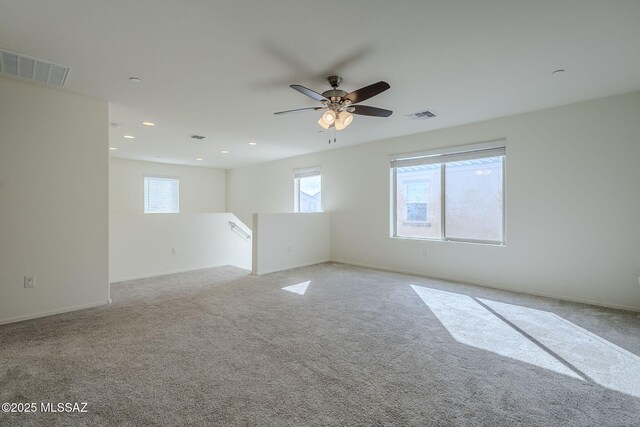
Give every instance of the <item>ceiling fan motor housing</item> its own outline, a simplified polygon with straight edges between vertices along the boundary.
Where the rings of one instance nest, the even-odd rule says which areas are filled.
[[[329,83],[333,89],[326,91],[322,93],[323,96],[331,101],[331,104],[339,104],[342,100],[348,93],[348,92],[338,89],[343,81],[342,77],[334,75],[327,78]],[[340,107],[340,105],[333,105],[333,109],[337,111]]]
[[[339,102],[342,98],[348,94],[347,92],[342,90],[336,89],[326,91],[321,94],[332,102]]]

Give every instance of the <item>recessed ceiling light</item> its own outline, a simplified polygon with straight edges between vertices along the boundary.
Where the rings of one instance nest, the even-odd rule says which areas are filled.
[[[109,150],[113,150],[114,151],[118,149],[115,147],[109,147]]]
[[[135,136],[131,135],[124,135],[124,138],[129,139],[135,139]]]
[[[229,151],[227,150],[222,150],[221,153],[224,154],[229,154]]]
[[[148,121],[143,121],[142,124],[146,126],[155,126],[155,123]]]
[[[135,83],[140,83],[141,81],[141,79],[137,77],[133,77],[133,76],[129,78],[130,82]]]
[[[248,144],[252,146],[256,146],[258,144],[255,142],[249,142]]]
[[[198,161],[202,161],[204,159],[202,158],[197,158],[194,160]]]

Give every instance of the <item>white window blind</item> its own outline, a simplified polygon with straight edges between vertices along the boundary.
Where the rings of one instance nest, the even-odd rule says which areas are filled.
[[[482,158],[504,156],[506,152],[504,141],[497,141],[489,144],[466,146],[452,148],[446,151],[414,153],[402,155],[395,155],[390,160],[390,168],[404,167],[461,161]]]
[[[321,175],[321,171],[319,167],[316,167],[312,168],[298,169],[294,171],[294,178],[303,178]]]
[[[144,176],[144,213],[179,213],[179,179],[175,178],[152,176]]]

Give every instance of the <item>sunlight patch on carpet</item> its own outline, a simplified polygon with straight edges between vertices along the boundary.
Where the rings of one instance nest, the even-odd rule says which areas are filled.
[[[480,298],[475,299],[466,295],[418,286],[410,285],[452,336],[458,342],[586,381],[591,381],[604,387],[640,398],[640,357],[551,312]]]
[[[602,386],[640,398],[640,358],[618,346],[553,313],[516,305],[480,299],[484,303],[492,309],[582,372],[589,378]]]
[[[310,281],[306,281],[301,283],[281,288],[283,290],[301,295],[304,295],[310,283]]]
[[[551,355],[544,351],[534,343],[483,307],[469,296],[450,292],[411,285],[414,290],[457,342],[527,363],[578,379],[582,379],[579,375],[570,369]]]

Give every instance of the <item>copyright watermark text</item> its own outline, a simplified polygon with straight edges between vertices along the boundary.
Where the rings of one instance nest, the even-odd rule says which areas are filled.
[[[2,413],[83,413],[87,413],[88,402],[82,402],[20,402],[18,403],[2,403]]]

